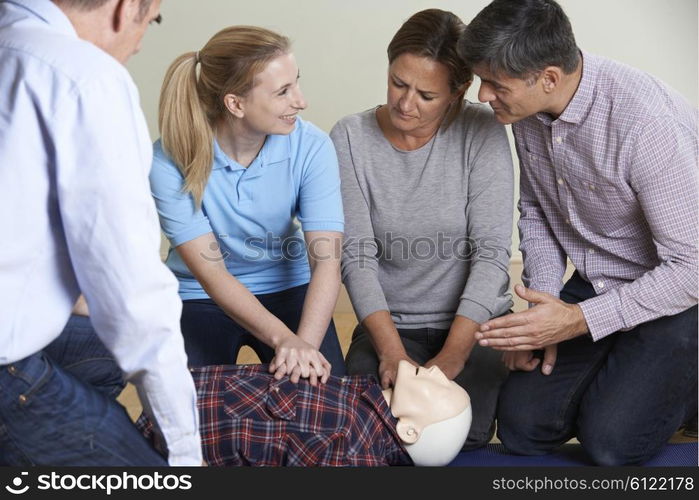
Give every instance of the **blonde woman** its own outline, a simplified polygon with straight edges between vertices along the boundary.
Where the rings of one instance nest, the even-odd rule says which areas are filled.
[[[242,345],[249,345],[278,377],[289,375],[294,383],[301,377],[324,382],[330,374],[344,375],[344,364],[332,317],[339,289],[339,253],[344,225],[337,160],[333,145],[326,133],[297,116],[307,106],[299,85],[299,72],[288,38],[263,28],[234,25],[215,34],[200,51],[183,54],[172,63],[165,77],[160,100],[159,126],[162,138],[156,142],[150,179],[163,230],[172,245],[166,263],[178,279],[183,306],[181,325],[190,365],[233,364]]]

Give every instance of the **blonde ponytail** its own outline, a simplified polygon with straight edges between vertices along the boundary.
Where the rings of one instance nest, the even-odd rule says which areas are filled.
[[[196,207],[200,206],[213,161],[213,130],[198,96],[196,68],[197,64],[197,52],[191,52],[178,57],[171,65],[166,74],[161,91],[159,106],[159,127],[164,151],[168,154],[179,168],[185,180],[184,191],[192,194]]]
[[[243,96],[254,86],[254,76],[261,72],[273,58],[288,52],[290,43],[286,37],[266,29],[252,26],[231,26],[216,33],[200,51],[187,53],[177,58],[168,69],[161,91],[159,109],[159,127],[163,148],[181,170],[185,180],[184,191],[192,194],[196,205],[200,207],[213,162],[214,125],[228,113],[223,101],[227,94]]]

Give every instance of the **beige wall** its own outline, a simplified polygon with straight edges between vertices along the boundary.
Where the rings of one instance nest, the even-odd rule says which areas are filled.
[[[396,28],[413,13],[424,8],[435,7],[453,11],[466,22],[489,2],[485,0],[263,0],[253,1],[231,0],[162,0],[163,25],[151,27],[145,37],[143,50],[129,62],[129,68],[140,89],[144,108],[153,138],[157,137],[157,103],[160,86],[167,66],[180,53],[201,48],[211,35],[225,26],[236,24],[254,24],[277,30],[292,38],[302,74],[302,86],[310,105],[304,116],[327,131],[343,115],[357,112],[384,101],[386,62],[385,49]],[[579,45],[584,49],[622,61],[657,75],[682,93],[696,106],[698,93],[697,0],[560,0],[571,19]],[[475,84],[468,98],[476,101]]]
[[[435,7],[453,11],[467,23],[489,0],[262,0],[254,1],[232,0],[162,0],[163,25],[151,27],[145,38],[143,51],[129,62],[129,68],[140,90],[143,105],[153,139],[157,138],[157,106],[159,90],[167,66],[180,53],[201,48],[208,38],[221,28],[235,24],[254,24],[277,30],[292,38],[302,74],[302,86],[310,105],[303,116],[327,131],[341,117],[384,102],[386,62],[385,49],[390,38],[403,21],[418,10]],[[588,51],[613,58],[654,74],[682,93],[696,107],[698,98],[697,0],[560,0],[570,18],[580,47]],[[477,81],[467,97],[476,101]],[[513,250],[518,246],[516,228],[513,232]]]

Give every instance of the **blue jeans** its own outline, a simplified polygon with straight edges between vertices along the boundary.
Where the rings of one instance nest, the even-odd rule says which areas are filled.
[[[154,450],[132,423],[124,408],[115,400],[124,385],[121,371],[94,331],[87,317],[72,316],[61,335],[43,350],[14,363],[0,367],[0,465],[22,466],[39,465],[62,466],[166,466],[166,460]]]
[[[500,393],[498,413],[498,436],[509,451],[525,455],[544,455],[575,436],[595,464],[611,466],[641,464],[653,457],[680,426],[697,411],[697,306],[678,314],[645,323],[627,332],[618,332],[595,342],[585,335],[558,344],[558,354],[553,373],[548,376],[542,375],[539,368],[531,372],[517,371],[510,374]],[[593,287],[575,273],[561,292],[561,299],[569,303],[577,303],[595,295]]]
[[[501,354],[494,350],[482,347],[476,344],[473,349],[464,368],[453,380],[468,391],[472,405],[472,425],[462,450],[471,450],[487,445],[494,433],[494,422],[499,389],[509,372],[501,360]],[[407,354],[412,359],[422,365],[438,354],[446,341],[449,331],[443,329],[422,328],[418,329],[397,329]],[[367,333],[360,324],[356,326],[347,356],[347,369],[350,374],[369,374],[378,375],[379,359]]]
[[[241,347],[245,345],[250,346],[263,363],[268,363],[274,358],[274,350],[259,340],[232,319],[212,299],[194,299],[183,301],[181,325],[189,365],[195,367],[199,366],[236,364],[238,353]],[[297,332],[308,285],[304,285],[273,293],[255,296],[266,309],[280,320],[293,332]],[[332,375],[339,376],[345,375],[345,364],[333,320],[331,320],[319,350],[332,365]]]

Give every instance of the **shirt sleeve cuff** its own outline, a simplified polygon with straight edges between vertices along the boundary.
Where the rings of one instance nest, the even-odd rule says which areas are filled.
[[[302,229],[304,232],[315,231],[321,231],[344,232],[344,223],[336,221],[301,221]]]
[[[591,336],[594,341],[599,340],[609,335],[625,328],[625,323],[620,311],[617,291],[613,290],[602,295],[588,299],[578,304],[581,308]]]
[[[456,314],[470,319],[479,324],[481,324],[487,321],[491,318],[491,313],[488,309],[474,301],[466,299],[462,299],[457,309]]]
[[[375,289],[370,283],[362,284],[355,286],[350,282],[346,280],[345,284],[353,307],[357,318],[360,323],[370,315],[378,311],[385,310],[390,312],[382,290],[377,283]]]
[[[201,446],[200,434],[196,434],[188,435],[174,443],[168,442],[168,462],[170,466],[201,466],[203,461]]]
[[[202,221],[202,222],[193,227],[189,227],[184,231],[172,236],[168,235],[168,239],[173,247],[177,247],[178,246],[210,232],[213,232],[208,221]]]
[[[525,286],[530,289],[537,291],[546,293],[558,299],[562,288],[562,283],[559,279],[558,285],[552,282],[538,282],[534,281]]]

